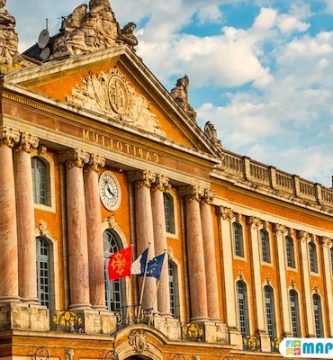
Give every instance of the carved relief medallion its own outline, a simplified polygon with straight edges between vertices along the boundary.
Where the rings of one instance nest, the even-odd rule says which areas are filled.
[[[129,345],[132,347],[135,352],[141,354],[145,351],[149,349],[149,347],[146,334],[143,330],[132,330],[129,335],[128,338]]]
[[[115,76],[110,79],[108,87],[109,89],[109,98],[112,109],[117,113],[121,115],[122,115],[126,114],[129,105],[128,94],[127,89],[122,79],[118,76]]]

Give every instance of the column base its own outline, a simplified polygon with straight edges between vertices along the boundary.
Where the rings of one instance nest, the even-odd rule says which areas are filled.
[[[44,306],[31,304],[17,303],[11,303],[4,305],[0,304],[0,331],[17,330],[22,330],[39,331],[44,332],[50,330],[50,325],[49,310]]]
[[[272,351],[271,340],[269,336],[268,336],[266,332],[259,332],[261,347],[261,351],[264,352],[268,352],[270,353]]]
[[[164,334],[168,339],[176,341],[180,341],[181,339],[181,332],[180,321],[177,319],[175,319],[170,316],[167,317],[159,315],[154,315],[153,320],[153,326],[158,330]]]
[[[237,328],[229,328],[228,332],[229,334],[229,341],[230,345],[232,345],[237,349],[242,350],[243,348],[243,340],[242,336],[240,332]]]
[[[228,330],[226,324],[216,321],[218,322],[208,321],[210,322],[205,322],[204,327],[205,325],[205,340],[207,343],[218,344],[228,344]]]

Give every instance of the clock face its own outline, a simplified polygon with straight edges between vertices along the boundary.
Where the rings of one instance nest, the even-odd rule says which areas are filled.
[[[100,197],[102,202],[106,209],[110,210],[114,210],[119,206],[120,200],[120,191],[118,182],[112,172],[108,171],[104,171],[100,177],[99,182],[99,187]]]

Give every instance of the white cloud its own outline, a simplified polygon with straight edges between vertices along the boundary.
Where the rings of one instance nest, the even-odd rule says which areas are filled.
[[[279,17],[278,26],[281,32],[284,33],[290,33],[296,31],[303,32],[307,30],[311,26],[308,24],[303,22],[292,16],[285,14],[280,16]]]
[[[214,4],[211,4],[199,10],[198,15],[199,20],[201,24],[213,22],[220,22],[222,19],[222,13],[218,5]]]
[[[268,30],[272,28],[275,24],[275,23],[277,16],[277,12],[275,9],[267,8],[262,8],[259,14],[254,23],[253,28],[259,30]]]
[[[326,2],[327,10],[331,13],[333,13],[333,0],[325,0]]]

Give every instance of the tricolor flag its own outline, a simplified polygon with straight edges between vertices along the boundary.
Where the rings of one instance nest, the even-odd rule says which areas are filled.
[[[148,255],[148,248],[145,250],[144,250],[142,254],[132,263],[131,268],[130,270],[132,275],[139,275],[143,276],[145,272],[146,268],[147,259]]]
[[[117,280],[131,275],[132,248],[130,247],[124,249],[111,255],[109,259],[108,268],[108,272],[109,278],[112,282],[112,280]]]

